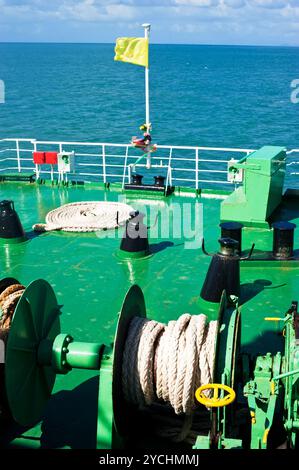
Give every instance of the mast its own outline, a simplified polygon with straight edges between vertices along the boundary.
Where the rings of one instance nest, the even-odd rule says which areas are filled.
[[[146,121],[147,130],[149,133],[150,116],[149,95],[149,67],[145,67],[145,104],[146,118],[145,123]],[[145,23],[141,25],[144,29],[144,36],[149,42],[150,31],[151,25],[147,23]]]

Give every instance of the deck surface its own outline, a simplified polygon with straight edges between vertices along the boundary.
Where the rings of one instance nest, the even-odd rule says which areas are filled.
[[[195,203],[203,203],[203,231],[208,251],[213,252],[218,249],[220,198],[197,198],[191,194],[172,195],[167,198],[143,199],[137,194],[128,197],[119,191],[97,189],[90,187],[61,188],[25,183],[1,183],[0,188],[0,198],[12,200],[30,240],[19,245],[0,246],[0,277],[15,277],[26,285],[38,278],[46,279],[53,287],[59,303],[63,305],[61,318],[62,332],[69,333],[78,341],[94,341],[109,344],[113,341],[118,313],[127,289],[133,284],[138,283],[144,291],[148,317],[163,322],[178,318],[182,313],[188,312],[192,314],[206,313],[211,318],[215,318],[214,310],[200,299],[200,292],[210,260],[201,250],[197,243],[194,249],[187,249],[185,235],[174,236],[172,224],[177,218],[173,216],[168,237],[149,238],[154,255],[143,260],[129,261],[119,260],[117,253],[123,229],[115,233],[90,234],[58,232],[45,233],[38,236],[32,232],[32,225],[38,222],[44,222],[47,212],[63,204],[77,201],[98,200],[127,202],[136,209],[151,211],[146,224],[153,225],[156,213],[159,212],[160,220],[167,220],[172,209],[179,210],[186,204],[194,208]],[[299,300],[299,262],[282,266],[278,263],[268,262],[258,263],[242,262],[241,270],[242,351],[252,353],[275,352],[283,347],[281,337],[277,333],[277,324],[264,321],[264,317],[283,317],[293,300]],[[65,376],[58,376],[54,390],[41,425],[27,431],[26,438],[15,439],[13,446],[39,446],[41,441],[43,447],[94,447],[96,438],[97,376],[95,372],[75,370]],[[257,250],[272,250],[272,231],[267,229],[244,228],[243,247],[247,251],[254,242]],[[299,222],[298,202],[284,206],[276,217]],[[194,213],[191,209],[190,221],[194,223]],[[299,239],[295,235],[295,247],[299,247]],[[200,235],[202,227],[197,225],[196,230]],[[159,230],[159,223],[150,236]]]

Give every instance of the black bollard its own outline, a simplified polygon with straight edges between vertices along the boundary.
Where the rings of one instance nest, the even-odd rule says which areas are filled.
[[[132,177],[132,184],[138,185],[142,185],[142,183],[143,175],[137,174],[133,174]]]
[[[212,259],[200,294],[203,299],[207,301],[216,303],[220,302],[221,297],[223,290],[226,290],[227,295],[239,297],[240,293],[240,258],[238,255],[238,241],[230,238],[219,238],[220,247],[220,251],[212,256]]]
[[[0,203],[0,240],[10,242],[17,241],[21,241],[25,240],[25,233],[17,213],[16,212],[14,206],[14,202],[9,200],[2,200]]]
[[[221,229],[221,238],[230,238],[235,240],[238,241],[238,253],[240,254],[242,250],[242,229],[244,225],[238,222],[224,222],[219,225]]]
[[[129,257],[134,258],[141,258],[147,256],[149,253],[148,230],[147,226],[143,222],[144,214],[138,211],[130,212],[130,219],[126,222],[126,226],[124,234],[121,243],[120,247],[119,256],[125,258]]]
[[[155,186],[164,187],[165,185],[165,179],[167,179],[163,176],[154,176]]]
[[[294,232],[296,225],[292,223],[285,221],[280,221],[273,223],[272,228],[274,229],[273,234],[273,257],[277,259],[281,259],[285,260],[293,257],[293,253],[294,241]]]

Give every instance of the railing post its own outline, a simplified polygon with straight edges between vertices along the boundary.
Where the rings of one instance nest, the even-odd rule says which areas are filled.
[[[128,155],[128,151],[129,147],[127,144],[126,148],[125,159],[123,175],[122,184],[122,189],[124,189],[126,173],[127,165]]]
[[[171,169],[172,155],[173,149],[174,148],[170,147],[169,157],[168,164],[167,172],[166,189],[167,192],[167,189],[169,183],[172,187],[172,167]]]
[[[58,174],[58,183],[63,182],[64,178],[63,173],[59,171]],[[62,143],[59,143],[59,152],[60,154],[63,153],[63,148]]]
[[[128,182],[130,185],[131,181],[131,165],[129,165],[128,168]]]
[[[39,178],[40,173],[38,164],[35,164],[35,168],[37,177],[38,180]],[[33,143],[33,151],[36,152],[37,150],[37,145],[35,140]]]
[[[102,151],[103,167],[103,182],[106,183],[106,159],[105,150],[105,146],[103,143],[102,147]]]
[[[169,168],[170,168],[168,165],[167,169],[167,173],[166,177],[165,188],[164,195],[166,195],[168,186],[169,184]]]
[[[169,185],[172,186],[172,169],[170,165],[169,170]]]
[[[200,189],[199,188],[198,185],[199,187],[199,180],[198,182],[199,178],[198,179],[199,164],[198,159],[199,155],[199,151],[197,147],[196,150],[196,159],[195,164],[196,168],[195,169],[196,173],[195,178],[196,190]]]
[[[16,138],[16,149],[17,157],[18,171],[20,174],[21,170],[20,154],[19,142],[18,138],[17,140]]]

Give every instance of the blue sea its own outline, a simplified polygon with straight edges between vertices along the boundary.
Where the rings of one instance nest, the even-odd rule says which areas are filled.
[[[174,45],[154,45],[150,45],[150,118],[153,128],[153,142],[160,144],[255,148],[268,144],[284,146],[290,149],[299,147],[299,104],[291,103],[291,82],[299,77],[299,48],[273,47]],[[44,140],[84,141],[126,143],[130,141],[132,135],[138,135],[140,125],[145,121],[144,67],[114,61],[114,44],[40,44],[0,43],[0,79],[6,83],[6,102],[0,105],[0,138],[14,137]]]
[[[248,47],[181,45],[150,45],[150,101],[154,140],[160,144],[178,144],[208,146],[232,146],[253,148],[267,144],[282,145],[290,148],[299,147],[299,104],[293,104],[290,99],[292,80],[299,79],[299,48],[275,47]],[[0,78],[6,84],[6,103],[0,105],[0,137],[23,137],[44,139],[128,142],[138,131],[139,125],[144,122],[144,67],[114,61],[114,44],[37,44],[1,43],[0,48]]]

